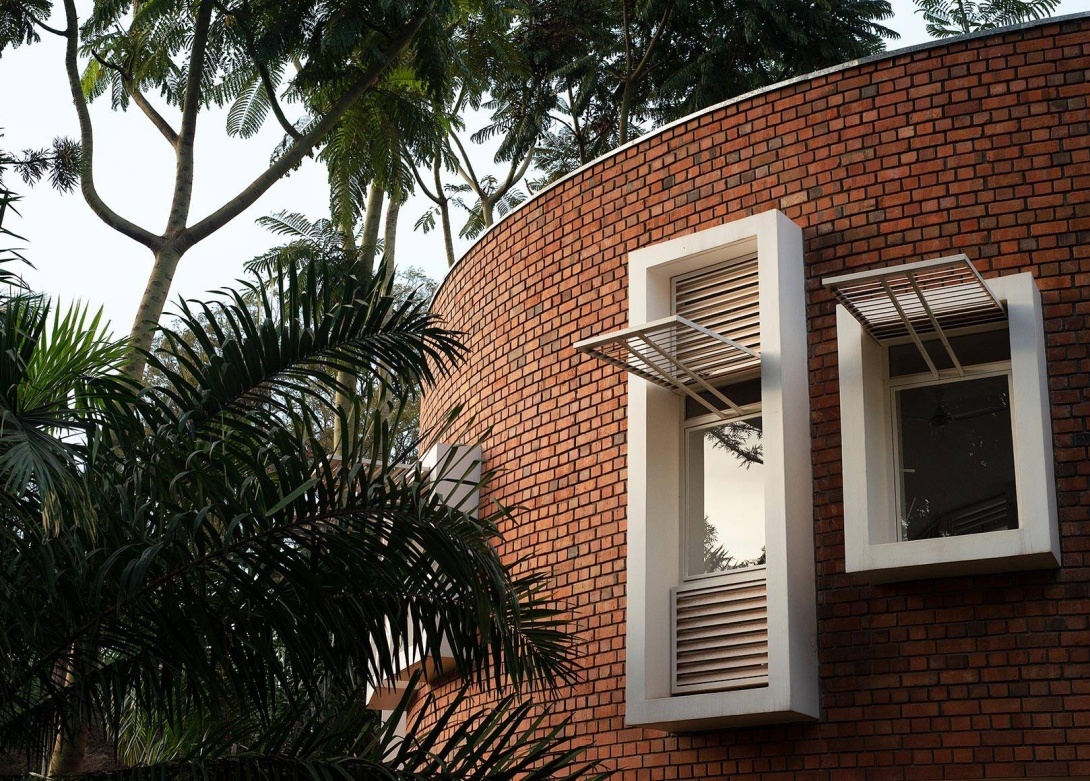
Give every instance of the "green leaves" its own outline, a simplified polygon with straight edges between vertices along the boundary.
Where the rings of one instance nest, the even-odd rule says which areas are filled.
[[[260,129],[271,108],[269,97],[259,78],[255,74],[238,93],[228,112],[227,123],[227,131],[230,135],[245,138],[253,137]]]
[[[8,155],[0,153],[0,168],[10,166],[28,184],[35,184],[44,177],[48,178],[54,189],[64,192],[70,192],[79,181],[82,158],[79,144],[70,138],[56,137],[49,148],[27,149],[16,155]]]
[[[1052,14],[1059,5],[1059,0],[985,0],[979,3],[972,0],[916,0],[917,13],[921,13],[926,22],[928,34],[936,38],[950,37],[980,31],[994,29],[1014,24],[1045,18]]]
[[[460,674],[487,685],[551,685],[572,675],[564,613],[549,605],[538,578],[512,577],[494,549],[503,509],[483,518],[444,504],[431,487],[440,477],[399,461],[394,445],[404,386],[427,382],[462,350],[452,335],[438,328],[418,300],[393,295],[384,271],[368,282],[337,276],[313,262],[302,272],[290,270],[209,303],[183,303],[179,322],[149,359],[157,383],[138,392],[121,381],[110,393],[88,393],[97,379],[109,379],[119,348],[98,337],[102,325],[85,313],[56,318],[46,337],[41,299],[4,301],[0,377],[12,413],[53,407],[65,384],[50,378],[74,375],[77,404],[62,408],[61,423],[82,426],[83,439],[65,440],[37,418],[23,424],[40,438],[23,448],[54,459],[53,470],[81,487],[81,505],[59,502],[46,512],[38,474],[13,468],[24,456],[10,448],[0,450],[0,465],[8,465],[0,570],[0,746],[38,756],[49,750],[58,724],[73,730],[93,719],[112,728],[137,762],[193,761],[190,770],[218,777],[235,772],[391,773],[408,778],[426,763],[427,750],[403,749],[401,770],[386,770],[389,733],[360,711],[362,697],[414,660],[450,656]],[[339,411],[347,434],[333,453],[324,446],[316,408],[330,409],[344,369],[368,375],[371,400],[352,421]],[[492,745],[515,734],[491,721]],[[459,766],[485,768],[483,755],[469,753]],[[227,764],[214,760],[241,746],[249,752]],[[519,766],[509,750],[499,767]]]
[[[50,303],[41,296],[26,294],[8,298],[0,312],[0,415],[0,477],[3,501],[11,508],[25,507],[26,502],[40,503],[44,523],[54,529],[62,521],[62,507],[70,507],[69,520],[94,525],[79,471],[88,459],[88,436],[111,418],[113,405],[119,400],[131,397],[130,386],[116,374],[125,346],[110,337],[100,311],[92,315],[85,306],[74,306],[49,318]]]
[[[52,4],[49,0],[12,0],[0,4],[0,53],[9,46],[17,47],[23,44],[32,44],[40,40],[39,23],[49,17]]]
[[[513,78],[491,91],[504,110],[497,114],[511,133],[528,126],[529,118],[517,109],[534,87],[533,79],[545,79],[552,87],[539,99],[528,103],[549,114],[536,162],[552,181],[653,127],[762,86],[881,51],[896,34],[880,23],[893,15],[888,0],[739,0],[689,0],[683,3],[646,0],[607,4],[551,0],[531,5],[528,13],[541,24],[527,26],[530,51],[548,50],[557,42],[568,55],[555,61],[546,53],[533,62],[554,63],[553,67],[528,79]]]

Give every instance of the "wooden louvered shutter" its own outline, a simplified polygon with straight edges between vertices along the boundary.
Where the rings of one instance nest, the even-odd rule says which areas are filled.
[[[757,257],[754,255],[731,263],[674,278],[674,313],[760,353],[760,319]]]
[[[672,689],[675,694],[768,686],[768,636],[766,571],[762,566],[727,572],[693,581],[672,590]],[[730,263],[676,278],[673,283],[675,313],[759,353],[761,338],[757,257],[753,255]]]
[[[747,688],[768,685],[768,640],[766,569],[759,567],[731,573],[715,579],[714,584],[696,588],[673,589],[673,692],[680,693]]]

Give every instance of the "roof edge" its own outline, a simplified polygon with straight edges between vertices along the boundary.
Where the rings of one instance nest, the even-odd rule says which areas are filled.
[[[846,62],[759,88],[707,107],[668,123],[623,144],[555,180],[536,192],[484,230],[447,271],[437,288],[433,301],[437,299],[447,282],[469,254],[492,232],[526,207],[558,186],[603,162],[679,126],[727,107],[798,84],[865,65],[919,52],[951,46],[963,42],[1005,35],[1015,32],[1078,20],[1090,20],[1090,11],[1040,19],[990,30],[976,32],[950,38],[939,39],[887,51]]]

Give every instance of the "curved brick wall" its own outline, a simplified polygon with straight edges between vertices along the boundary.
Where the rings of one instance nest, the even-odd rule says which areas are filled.
[[[467,436],[491,428],[485,452],[487,467],[502,469],[490,492],[505,504],[521,507],[506,532],[505,554],[552,573],[558,594],[578,612],[584,682],[556,696],[591,755],[629,778],[960,778],[1090,774],[1090,428],[1090,137],[1088,131],[1090,16],[885,57],[777,88],[696,116],[594,164],[533,200],[485,236],[451,272],[434,305],[452,327],[466,332],[470,358],[424,400],[426,422],[457,400],[475,417]],[[625,586],[625,377],[621,372],[574,354],[572,341],[627,326],[627,254],[630,250],[776,207],[804,229],[807,275],[822,721],[813,725],[736,729],[676,736],[624,726]],[[985,274],[1032,269],[1044,298],[1064,568],[1060,570],[870,586],[844,573],[834,301],[818,282],[825,276],[965,251]]]

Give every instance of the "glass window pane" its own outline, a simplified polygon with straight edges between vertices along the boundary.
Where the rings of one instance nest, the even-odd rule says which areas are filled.
[[[1017,508],[1008,376],[1003,375],[896,390],[897,423],[899,442],[901,540],[909,540],[962,535],[1017,528]]]
[[[1006,328],[978,333],[949,337],[951,348],[965,366],[1010,361],[1010,335]],[[927,373],[931,370],[914,343],[889,346],[890,377],[898,377]],[[938,370],[953,369],[949,354],[938,338],[923,341],[924,347]]]
[[[764,487],[761,421],[760,417],[723,424],[713,428],[695,429],[687,431],[687,460],[688,574],[695,575],[740,568],[764,563]]]

